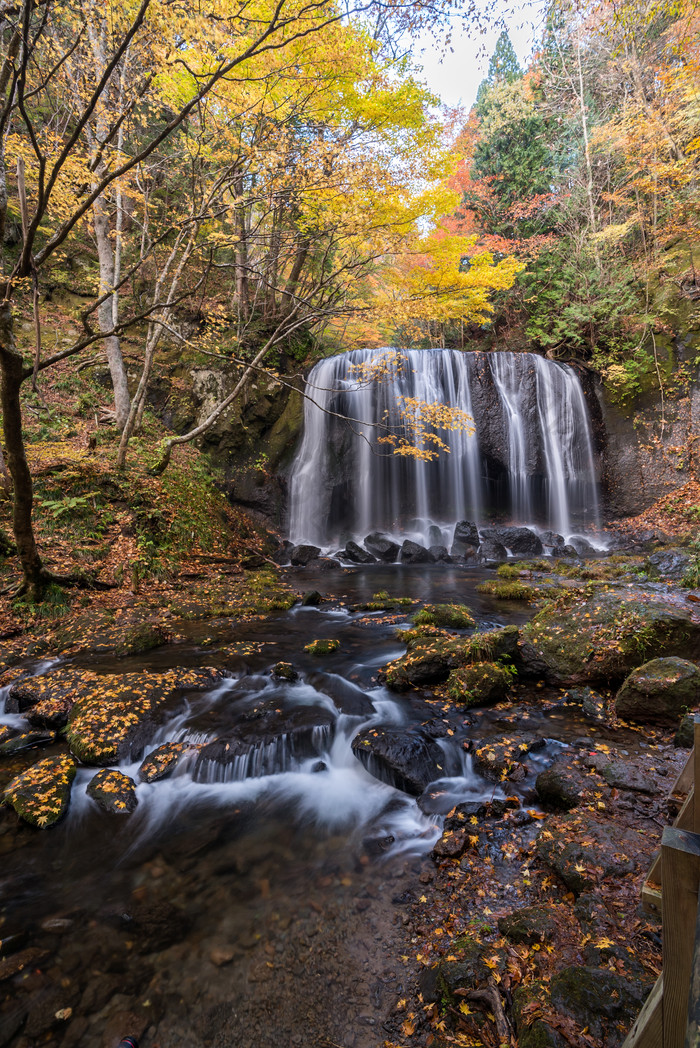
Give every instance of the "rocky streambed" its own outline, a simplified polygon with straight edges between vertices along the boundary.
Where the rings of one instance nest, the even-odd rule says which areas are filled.
[[[224,582],[184,594],[166,610],[140,600],[139,607],[5,644],[0,723],[2,906],[0,914],[0,1045],[113,1045],[130,1033],[143,1045],[252,1046],[287,1043],[373,1048],[388,1044],[499,1043],[505,1030],[523,1045],[619,1044],[654,977],[659,955],[658,928],[638,911],[639,884],[667,816],[664,797],[684,753],[672,744],[683,715],[697,704],[700,624],[683,592],[646,573],[640,557],[633,562],[555,574],[555,562],[513,568],[530,601],[492,584],[515,580],[470,565],[369,565],[334,571],[290,569],[286,581],[251,572],[242,589]]]

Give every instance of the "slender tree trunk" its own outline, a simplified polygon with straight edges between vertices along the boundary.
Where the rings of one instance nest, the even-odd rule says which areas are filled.
[[[23,589],[32,601],[40,601],[46,578],[35,540],[32,521],[33,486],[24,446],[20,397],[26,364],[14,344],[12,311],[10,303],[6,301],[0,305],[0,367],[1,371],[0,398],[3,420],[3,434],[8,467],[12,478],[14,490],[13,509],[13,530],[23,575]]]
[[[93,206],[94,225],[100,271],[100,296],[114,290],[115,272],[115,263],[114,252],[109,234],[109,217],[106,198],[98,197]],[[114,391],[115,412],[117,425],[121,431],[128,420],[130,402],[126,371],[118,335],[105,335],[104,341],[105,349]],[[101,331],[108,332],[114,328],[114,293],[104,300],[98,308],[98,321]]]

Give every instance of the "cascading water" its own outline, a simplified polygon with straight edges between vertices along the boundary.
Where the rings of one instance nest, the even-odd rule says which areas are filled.
[[[310,541],[326,547],[377,529],[426,541],[449,543],[453,523],[464,518],[480,523],[493,519],[552,528],[566,536],[582,528],[597,528],[600,522],[595,463],[589,416],[578,376],[573,369],[532,354],[467,352],[434,349],[401,351],[402,364],[376,381],[362,381],[362,368],[381,357],[385,350],[357,350],[318,362],[307,379],[304,436],[293,467],[290,489],[290,535],[294,542]],[[450,449],[431,462],[394,455],[378,439],[385,431],[402,432],[401,405],[411,400],[455,406],[474,418],[474,431],[449,430],[439,434]]]

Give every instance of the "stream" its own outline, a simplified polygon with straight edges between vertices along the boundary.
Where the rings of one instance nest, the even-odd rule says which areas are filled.
[[[96,769],[79,768],[67,819],[44,834],[23,826],[6,810],[0,821],[1,940],[36,951],[27,976],[0,981],[0,1045],[113,1048],[124,1035],[139,1037],[141,1048],[275,1048],[286,1045],[380,1048],[388,1034],[384,1024],[413,977],[405,905],[417,898],[444,815],[456,803],[498,798],[499,787],[475,774],[467,748],[471,740],[505,732],[514,719],[492,710],[446,712],[425,693],[397,695],[376,684],[377,668],[405,651],[394,632],[410,617],[347,610],[381,590],[422,601],[467,603],[482,628],[526,620],[523,605],[495,602],[474,589],[490,572],[478,567],[376,565],[317,575],[307,569],[291,575],[296,589],[320,591],[327,599],[318,607],[295,607],[260,621],[218,623],[218,647],[202,645],[209,623],[179,623],[187,639],[138,659],[88,658],[74,663],[102,673],[201,665],[224,667],[232,676],[175,704],[145,753],[170,740],[201,745],[249,733],[271,713],[310,724],[301,744],[283,734],[230,759],[204,760],[199,749],[180,763],[171,779],[137,785],[138,806],[130,817],[104,815],[84,792]],[[436,733],[445,752],[445,778],[422,803],[371,775],[353,754],[350,743],[359,730],[381,723],[408,727],[437,721],[448,728]],[[567,741],[592,730],[571,711],[539,712],[534,705],[517,723],[549,740],[533,759],[544,767]],[[338,651],[316,659],[302,650],[305,644],[320,637],[339,639]],[[300,678],[289,683],[270,674],[280,659],[292,663]],[[20,723],[22,719],[4,712],[5,688],[0,693],[0,723]],[[140,761],[120,766],[136,780]],[[42,673],[56,662],[43,662],[34,669]]]

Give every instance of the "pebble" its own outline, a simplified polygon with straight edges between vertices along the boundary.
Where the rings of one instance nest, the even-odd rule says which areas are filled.
[[[210,954],[210,960],[215,966],[220,967],[230,963],[234,957],[234,951],[231,947],[226,946],[222,947],[215,947]]]

